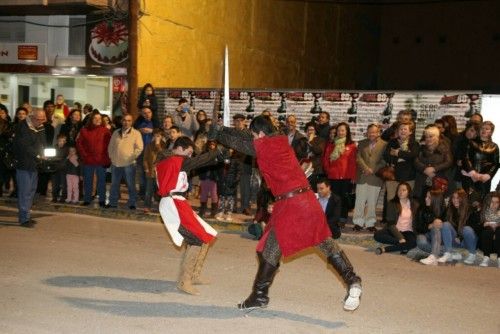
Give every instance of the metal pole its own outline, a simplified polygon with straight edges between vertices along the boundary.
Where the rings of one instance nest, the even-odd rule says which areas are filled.
[[[132,115],[135,120],[138,117],[139,111],[137,107],[138,99],[137,61],[138,47],[138,30],[139,8],[138,0],[129,0],[129,48],[128,53],[129,57],[129,61],[127,73],[128,87],[128,112]]]

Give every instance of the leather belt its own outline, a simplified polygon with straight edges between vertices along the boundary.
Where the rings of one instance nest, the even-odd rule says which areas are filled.
[[[169,193],[166,197],[177,196],[175,195],[180,196],[181,196],[185,197],[186,193],[187,192],[173,192]]]
[[[279,201],[285,199],[291,198],[297,195],[308,191],[311,190],[311,186],[307,186],[305,187],[297,188],[289,192],[275,196],[275,201]]]

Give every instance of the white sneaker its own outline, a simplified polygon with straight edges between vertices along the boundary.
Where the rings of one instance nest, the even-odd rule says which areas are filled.
[[[489,256],[484,256],[481,263],[480,264],[481,267],[487,267],[489,266],[489,262],[490,260]]]
[[[360,303],[360,297],[362,293],[362,288],[360,284],[352,284],[349,290],[349,294],[345,300],[344,303],[344,310],[347,311],[353,311],[357,309],[359,307]]]
[[[437,259],[438,263],[445,263],[451,260],[452,258],[452,256],[450,252],[445,252],[444,255]]]
[[[438,259],[432,254],[425,258],[420,260],[420,264],[421,263],[425,265],[438,265]]]
[[[224,219],[224,213],[222,212],[220,212],[215,215],[215,219],[219,221],[223,221]]]
[[[469,253],[469,254],[464,261],[465,264],[469,265],[473,265],[475,262],[476,258],[476,254]]]
[[[461,254],[457,252],[453,252],[451,256],[452,260],[457,261],[461,261],[463,257],[462,256]]]

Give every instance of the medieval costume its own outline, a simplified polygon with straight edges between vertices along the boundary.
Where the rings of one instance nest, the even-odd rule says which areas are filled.
[[[186,249],[181,266],[181,272],[177,287],[184,292],[197,295],[199,293],[193,284],[205,284],[206,282],[199,277],[208,251],[209,245],[215,238],[217,233],[213,228],[194,212],[184,195],[188,188],[188,175],[191,170],[204,166],[217,163],[217,150],[191,158],[186,156],[173,155],[157,163],[156,168],[158,184],[158,193],[162,198],[159,205],[159,210],[163,221],[175,245],[179,247],[186,241]]]
[[[237,306],[241,309],[250,309],[260,307],[266,307],[269,301],[268,291],[279,266],[281,255],[288,257],[308,247],[315,246],[326,255],[328,261],[340,275],[348,287],[348,293],[344,303],[344,310],[355,310],[359,305],[359,298],[361,294],[361,280],[355,273],[351,264],[345,254],[338,246],[332,237],[322,209],[310,187],[307,179],[298,162],[286,136],[280,135],[272,135],[254,139],[249,131],[242,131],[231,128],[221,127],[214,127],[211,131],[211,136],[215,136],[219,143],[248,155],[255,156],[262,176],[275,198],[275,202],[272,214],[262,237],[257,246],[259,265],[252,292],[249,297]]]

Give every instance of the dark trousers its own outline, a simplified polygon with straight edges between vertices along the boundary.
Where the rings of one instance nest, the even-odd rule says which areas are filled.
[[[38,176],[38,183],[36,192],[41,195],[44,196],[48,195],[47,194],[48,184],[51,178],[52,174],[53,173],[39,173]]]
[[[347,220],[349,209],[350,211],[348,200],[348,195],[351,194],[353,186],[351,180],[347,179],[335,180],[330,180],[331,189],[333,193],[337,195],[341,200],[341,213],[340,215],[341,221],[345,222]]]
[[[55,199],[66,199],[67,195],[66,175],[64,171],[58,171],[52,174],[52,198]]]
[[[251,178],[252,174],[246,173],[242,173],[240,177],[240,208],[241,210],[248,209],[250,208],[251,186]]]
[[[487,227],[488,228],[484,228],[481,234],[481,249],[485,256],[490,256],[491,253],[496,253],[500,257],[500,227],[497,227],[495,231],[491,228]]]
[[[384,247],[385,252],[407,251],[416,247],[416,235],[411,231],[400,232],[404,235],[403,236],[406,241],[405,243],[399,243],[399,240],[393,235],[389,229],[384,228],[384,229],[378,231],[374,233],[374,238],[377,242],[390,245]]]

